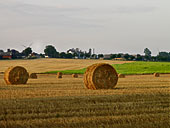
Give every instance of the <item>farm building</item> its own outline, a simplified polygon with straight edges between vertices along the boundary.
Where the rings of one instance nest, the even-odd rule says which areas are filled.
[[[110,59],[111,58],[111,54],[105,54],[103,58],[106,59]]]
[[[122,61],[126,59],[123,58],[114,58],[114,60]]]
[[[2,50],[0,50],[0,59],[15,59],[23,57],[22,56],[17,50],[13,49],[12,50],[8,49],[7,52],[5,52]]]
[[[12,59],[12,52],[0,52],[0,59]]]

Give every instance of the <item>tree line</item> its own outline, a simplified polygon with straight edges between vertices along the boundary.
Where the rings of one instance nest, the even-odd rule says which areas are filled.
[[[128,54],[128,53],[124,54],[122,53],[114,54],[110,54],[106,58],[104,54],[92,54],[88,52],[84,52],[80,51],[72,52],[71,53],[67,51],[68,52],[58,52],[55,47],[51,45],[47,45],[44,50],[44,54],[40,54],[33,52],[32,48],[30,47],[25,48],[21,53],[16,50],[13,50],[7,51],[12,53],[12,59],[31,58],[29,59],[39,58],[43,58],[47,57],[52,58],[77,58],[84,59],[88,58],[99,59],[113,59],[122,58],[123,60],[134,61],[170,61],[170,52],[159,52],[157,56],[152,56],[152,51],[147,48],[144,49],[144,55],[139,54],[133,55]],[[3,51],[3,50],[0,50],[0,53],[5,53]],[[1,56],[1,54],[0,55],[0,59],[2,59]]]

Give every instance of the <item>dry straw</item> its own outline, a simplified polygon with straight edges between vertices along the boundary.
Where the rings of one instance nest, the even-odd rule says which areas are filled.
[[[158,73],[154,73],[155,78],[156,77],[160,77],[160,74]]]
[[[78,78],[78,74],[72,74],[73,79],[74,78]]]
[[[125,75],[123,74],[118,74],[118,78],[125,78]]]
[[[29,78],[33,79],[37,79],[37,74],[35,73],[30,73]]]
[[[84,82],[85,86],[89,89],[112,89],[116,86],[118,79],[118,75],[116,71],[111,65],[103,63],[97,63],[99,64],[94,64],[88,67],[84,75]]]
[[[13,85],[26,84],[29,77],[29,75],[27,71],[24,67],[18,66],[12,67],[14,66],[10,67],[6,70],[4,75],[4,79],[7,85]]]
[[[63,76],[62,72],[58,72],[57,74],[57,78],[62,78],[62,74]]]

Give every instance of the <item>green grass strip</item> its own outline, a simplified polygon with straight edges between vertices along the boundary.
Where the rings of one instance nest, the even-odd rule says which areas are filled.
[[[158,73],[170,73],[170,62],[135,62],[131,63],[117,64],[113,64],[113,66],[116,70],[118,73],[125,74],[149,74],[157,72]],[[58,71],[54,71],[44,72],[47,73],[51,73],[49,74],[53,73],[56,74],[58,72],[62,72],[64,74],[74,74],[72,73],[83,74],[85,72],[86,68],[82,68],[84,69],[74,70],[66,70]]]

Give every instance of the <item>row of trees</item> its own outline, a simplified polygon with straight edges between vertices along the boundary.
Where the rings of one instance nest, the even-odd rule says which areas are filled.
[[[170,52],[159,52],[157,56],[151,56],[151,51],[147,48],[144,49],[145,56],[144,56],[146,60],[155,61],[170,61]]]
[[[47,45],[44,50],[44,53],[46,54],[40,54],[41,57],[49,56],[47,57],[52,58],[74,58],[79,56],[80,58],[84,58],[92,56],[89,54],[90,53],[85,53],[81,52],[80,54],[76,53],[73,54],[65,52],[58,52],[55,47],[51,45]],[[22,54],[27,57],[31,54],[32,54],[33,51],[32,50],[30,47],[28,47],[22,51]],[[93,56],[95,55],[91,55]]]
[[[145,54],[144,56],[139,54],[135,55],[125,54],[118,53],[120,54],[111,54],[110,59],[121,58],[125,58],[123,59],[128,60],[145,61],[170,61],[170,51],[169,53],[167,52],[158,52],[160,53],[156,56],[152,56],[151,54],[153,53],[147,48],[144,49],[144,54]],[[55,47],[54,47],[50,45],[46,46],[46,47],[44,51],[46,56],[47,54],[49,57],[56,58],[72,58],[76,56],[78,56],[78,54],[74,54],[62,52],[60,53],[56,51]],[[90,57],[95,58],[96,55],[97,57],[98,58],[102,58],[105,56],[102,54],[97,54],[99,55],[94,54],[91,56],[87,53],[81,53],[80,56],[81,58],[85,57],[83,58],[88,58]]]
[[[57,52],[57,51],[54,46],[50,45],[46,46],[46,48],[44,50],[45,55],[51,58],[68,58],[81,57],[81,58],[85,57],[89,57],[91,56],[87,53],[85,53],[81,52],[80,54],[76,53],[70,54],[72,53],[60,52],[62,53]]]
[[[151,51],[147,48],[144,49],[144,54],[145,54],[144,56],[139,54],[135,55],[123,54],[118,53],[120,54],[112,54],[110,58],[110,59],[119,58],[124,58],[125,60],[129,60],[144,61],[170,61],[170,52],[159,52],[157,56],[153,56],[151,55]]]
[[[116,54],[112,54],[111,53],[110,58],[106,58],[108,59],[123,58],[125,60],[129,60],[129,61],[133,60],[140,61],[170,61],[170,52],[158,52],[160,53],[156,56],[152,56],[151,54],[152,54],[150,50],[147,47],[146,49],[145,47],[144,52],[145,55],[136,54],[138,55],[131,55],[127,53],[125,54],[120,53]],[[102,54],[97,54],[99,55],[94,54],[90,55],[90,54],[85,52],[77,53],[58,52],[55,47],[51,45],[47,45],[44,50],[44,53],[46,54],[36,54],[40,57],[43,57],[48,56],[50,58],[73,58],[77,57],[84,58],[104,58],[104,55]],[[19,52],[15,50],[11,50],[12,54],[12,58],[14,59],[19,58],[23,58],[20,56],[24,56],[28,58],[31,54],[35,54],[34,55],[37,53],[33,53],[32,48],[28,47],[27,46],[20,54]]]

